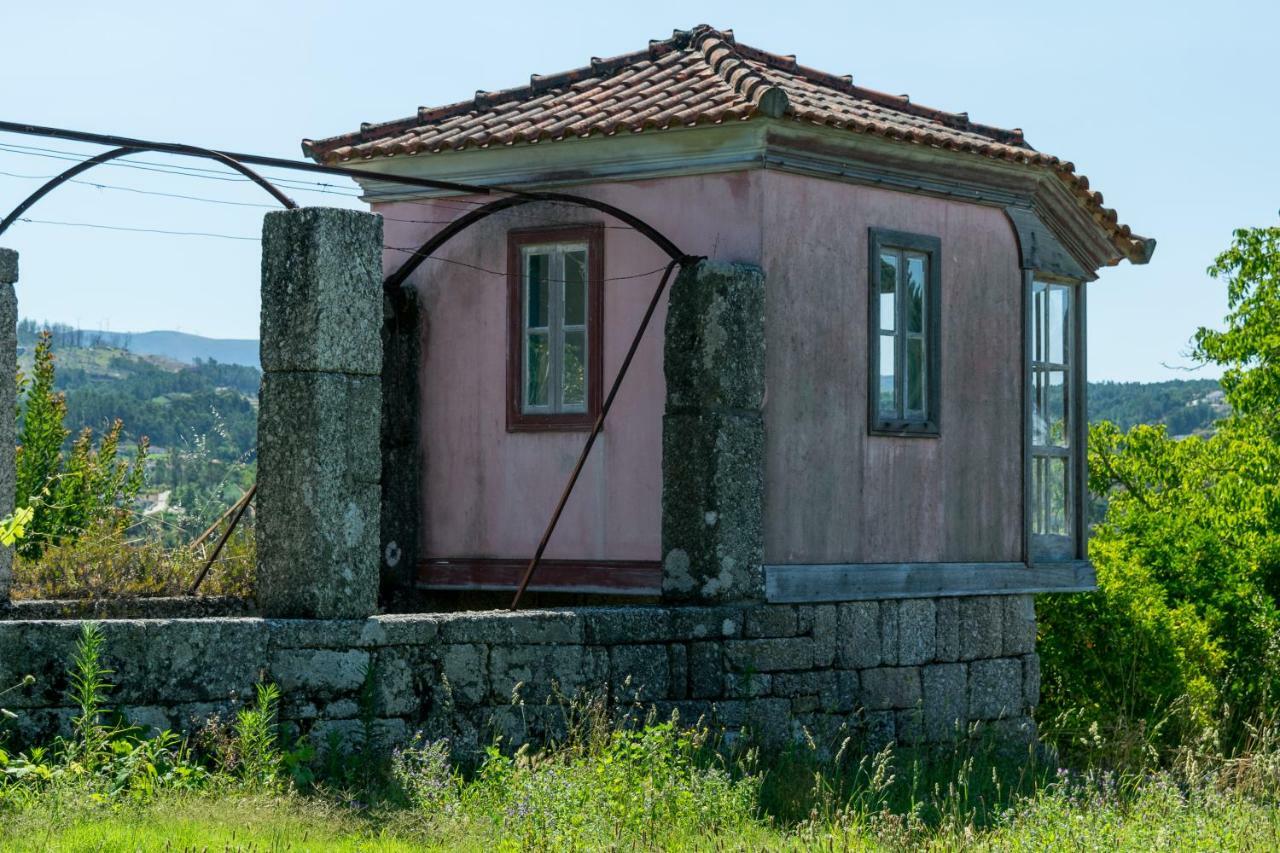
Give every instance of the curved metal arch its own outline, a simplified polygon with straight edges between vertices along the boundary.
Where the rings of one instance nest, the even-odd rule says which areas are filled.
[[[41,199],[59,186],[78,175],[94,167],[120,157],[146,150],[160,150],[154,148],[129,146],[109,150],[74,165],[45,183],[25,199],[0,222],[1,235],[30,208]],[[211,159],[224,164],[244,175],[264,189],[288,209],[295,209],[299,205],[254,170],[220,152],[183,145],[180,151],[170,151],[165,153],[179,153]]]
[[[496,200],[479,207],[454,221],[431,237],[394,272],[385,279],[384,286],[387,290],[397,291],[420,264],[451,239],[472,225],[498,212],[531,203],[546,201],[566,203],[594,209],[608,214],[634,228],[656,244],[674,261],[682,261],[688,257],[668,238],[652,226],[635,216],[612,205],[592,199],[557,192],[531,192]]]

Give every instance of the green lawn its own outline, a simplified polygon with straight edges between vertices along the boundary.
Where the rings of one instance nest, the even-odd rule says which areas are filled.
[[[363,810],[315,796],[208,794],[162,798],[145,805],[68,805],[58,809],[43,806],[4,815],[0,828],[0,848],[9,851],[67,851],[166,850],[271,851],[302,850],[364,851],[544,849],[544,845],[521,835],[532,827],[516,823],[503,833],[490,821],[436,821],[411,809]],[[747,824],[722,833],[691,834],[652,845],[608,837],[580,837],[557,847],[642,849],[771,850],[973,849],[978,850],[1280,850],[1280,820],[1273,808],[1231,796],[1189,801],[1171,787],[1155,783],[1126,808],[1050,795],[1015,807],[1015,812],[985,831],[968,826],[933,829],[911,827],[909,818],[888,815],[841,824],[825,823],[782,831]]]

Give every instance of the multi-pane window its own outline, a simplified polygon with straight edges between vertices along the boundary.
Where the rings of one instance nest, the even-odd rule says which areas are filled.
[[[511,234],[510,262],[518,272],[512,277],[511,310],[514,316],[512,328],[508,425],[514,429],[550,429],[589,426],[599,406],[600,334],[601,305],[600,264],[601,241],[598,227],[517,232]]]
[[[1075,286],[1035,280],[1032,284],[1031,315],[1031,499],[1030,503],[1033,555],[1042,558],[1069,558],[1074,556],[1079,456],[1076,433],[1080,407],[1076,395]]]
[[[523,410],[526,414],[541,413],[586,412],[587,357],[588,249],[585,242],[541,246],[527,246],[522,248],[524,316]]]
[[[940,243],[936,238],[872,229],[870,236],[870,276],[871,280],[869,377],[870,385],[870,428],[873,433],[936,435],[938,431],[939,317]]]

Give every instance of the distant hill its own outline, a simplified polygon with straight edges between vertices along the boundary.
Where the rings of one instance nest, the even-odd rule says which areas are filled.
[[[174,331],[157,331],[126,333],[117,333],[101,331],[87,331],[86,335],[99,336],[104,345],[126,349],[137,354],[162,356],[178,362],[191,364],[199,360],[246,366],[259,367],[259,342],[255,339],[218,339]]]
[[[214,361],[225,364],[259,367],[259,342],[255,339],[219,339],[175,331],[123,332],[81,329],[58,323],[41,323],[24,318],[18,325],[18,343],[24,347],[33,345],[39,331],[47,328],[52,332],[55,346],[67,348],[106,347],[125,350],[138,355],[159,356],[183,364],[193,364],[197,361]]]
[[[1109,420],[1126,430],[1139,423],[1164,424],[1170,435],[1177,436],[1212,433],[1214,429],[1214,422],[1226,417],[1230,412],[1217,379],[1191,379],[1151,383],[1131,382],[1107,382],[1089,383],[1088,394],[1089,421]]]

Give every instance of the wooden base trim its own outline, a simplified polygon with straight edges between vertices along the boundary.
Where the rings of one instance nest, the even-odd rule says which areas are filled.
[[[649,597],[658,596],[661,591],[662,570],[660,561],[576,560],[542,560],[529,586],[530,591],[640,596]],[[529,563],[526,559],[465,558],[428,558],[418,564],[417,587],[428,590],[477,590],[510,591],[517,587]]]
[[[1087,560],[1026,565],[1021,562],[764,565],[766,600],[771,603],[804,603],[885,599],[946,597],[1089,591],[1096,589],[1096,574]]]

